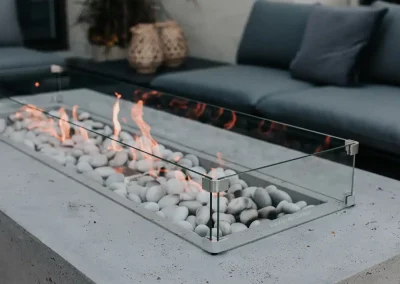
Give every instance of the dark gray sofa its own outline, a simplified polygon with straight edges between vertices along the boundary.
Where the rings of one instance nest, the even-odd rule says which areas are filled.
[[[358,87],[344,87],[322,86],[300,81],[292,78],[289,72],[289,66],[300,47],[308,16],[314,5],[276,3],[260,0],[255,2],[244,31],[237,55],[237,65],[233,65],[203,70],[177,73],[160,76],[152,81],[152,88],[179,95],[191,99],[261,116],[265,118],[359,141],[363,145],[376,149],[400,154],[400,55],[400,9],[389,10],[382,23],[383,31],[376,39],[375,48],[370,64],[365,68],[369,70],[370,78]],[[397,26],[394,32],[386,26]]]
[[[36,78],[50,72],[50,66],[53,64],[60,65],[64,65],[64,59],[56,55],[25,48],[23,45],[23,39],[17,15],[17,8],[15,0],[1,0],[0,3],[0,81],[5,81],[24,78]]]

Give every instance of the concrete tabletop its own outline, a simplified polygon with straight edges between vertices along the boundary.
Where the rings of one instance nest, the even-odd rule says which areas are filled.
[[[79,183],[48,167],[4,143],[0,143],[1,163],[0,211],[92,281],[96,283],[228,283],[308,283],[335,283],[383,261],[400,254],[400,214],[399,198],[400,182],[359,170],[355,171],[356,206],[297,227],[219,255],[213,256],[148,221]],[[0,237],[0,252],[5,244]],[[3,227],[0,236],[8,229]]]

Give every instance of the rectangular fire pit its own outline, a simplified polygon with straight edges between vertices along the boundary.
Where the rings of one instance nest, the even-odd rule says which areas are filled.
[[[119,93],[112,97],[85,89],[9,99],[10,104],[1,111],[4,127],[0,128],[2,141],[118,203],[210,253],[218,253],[229,250],[338,211],[354,204],[353,183],[354,162],[359,143],[302,129],[203,105],[195,104],[193,110],[199,117],[204,113],[231,113],[231,119],[221,123],[225,130],[145,106],[149,93],[135,94],[135,104],[122,99]],[[152,93],[163,100],[164,105],[189,111],[190,105],[175,97]],[[252,125],[262,126],[263,139],[256,139],[239,134],[243,129],[235,124],[240,122],[247,130]],[[287,140],[283,143],[277,142],[283,133],[292,133],[296,140]],[[289,142],[301,150],[309,149],[313,151],[299,151],[284,147]]]

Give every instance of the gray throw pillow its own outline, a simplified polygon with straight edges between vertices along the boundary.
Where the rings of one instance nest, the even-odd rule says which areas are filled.
[[[344,7],[330,7],[319,5],[311,12],[300,49],[292,62],[290,67],[291,75],[296,78],[319,84],[326,84],[344,86],[355,84],[358,80],[358,70],[360,58],[365,47],[368,45],[369,41],[387,10],[386,8],[380,9],[375,9],[367,7],[356,7],[352,8]]]
[[[15,0],[0,0],[0,46],[16,46],[22,44],[22,37],[20,28],[17,16],[17,9]]]
[[[376,35],[371,43],[371,48],[369,48],[369,61],[366,70],[368,79],[376,82],[385,83],[400,84],[400,58],[399,54],[400,50],[400,5],[387,3],[378,1],[371,6],[375,8],[388,8],[388,11],[384,18]]]

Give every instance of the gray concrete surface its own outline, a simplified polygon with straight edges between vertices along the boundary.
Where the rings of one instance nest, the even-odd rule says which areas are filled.
[[[2,154],[1,164],[0,210],[53,251],[96,283],[228,283],[303,283],[308,284],[335,283],[400,254],[400,231],[399,182],[356,169],[355,176],[356,206],[219,255],[213,257],[185,241],[91,190],[5,144],[0,143],[0,150]],[[90,104],[95,111],[100,103],[110,107],[106,99],[99,101],[98,95],[81,94],[85,91],[67,92],[66,100],[82,105]],[[266,158],[272,160],[298,154],[278,148],[265,146],[265,152],[259,154],[257,159]],[[235,140],[236,157],[247,154],[247,160],[242,160],[244,164],[253,164],[257,153],[248,156],[249,149],[254,146],[249,138],[246,146]],[[192,146],[201,149],[210,145],[187,136],[182,140],[176,125],[170,125],[175,131],[167,138],[178,141],[193,141]],[[227,135],[212,136],[218,146],[219,139],[236,139],[225,131]],[[39,96],[34,99],[38,103],[48,101],[48,96]],[[0,109],[10,107],[4,102],[0,102]],[[198,124],[196,131],[206,130]]]
[[[73,266],[20,226],[6,215],[0,211],[0,284],[50,283],[87,284],[92,284],[93,282],[80,272]]]

